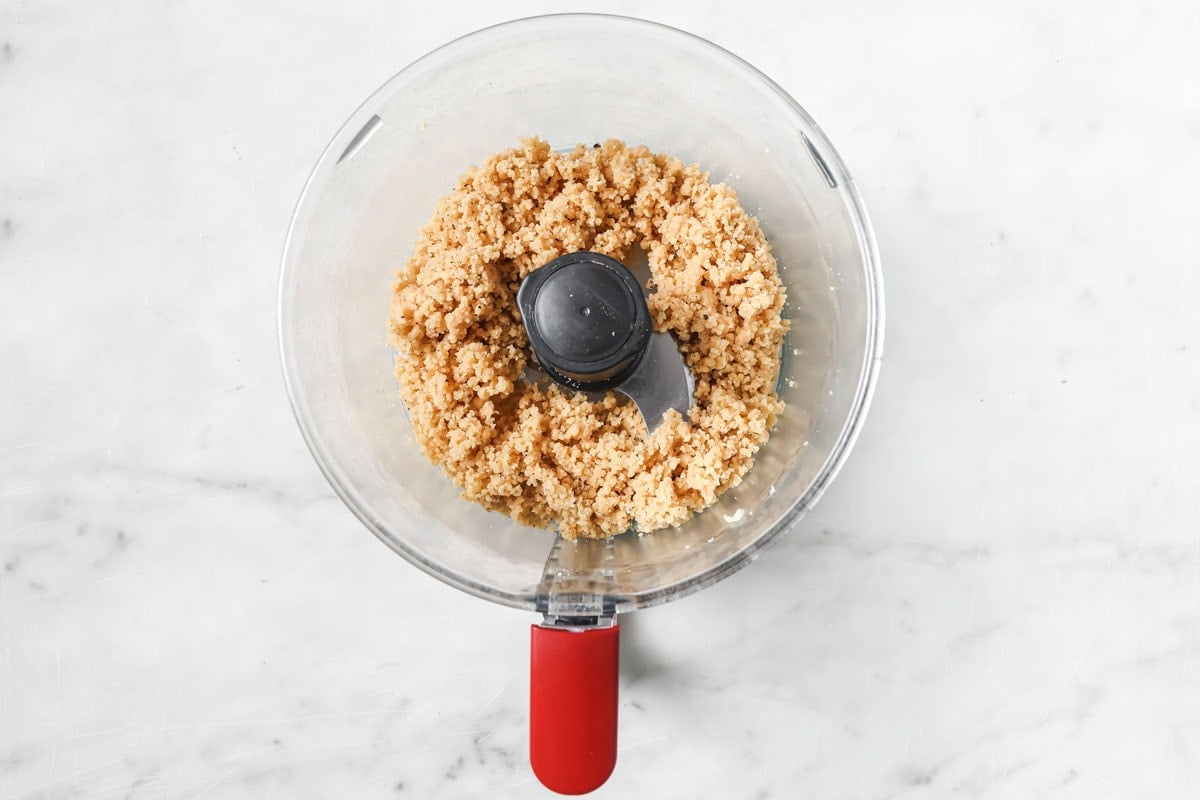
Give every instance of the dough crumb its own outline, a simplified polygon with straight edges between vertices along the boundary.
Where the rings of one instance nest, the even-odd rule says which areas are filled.
[[[730,186],[709,183],[707,172],[667,155],[612,140],[560,154],[539,138],[525,138],[519,147],[497,153],[461,177],[454,191],[441,199],[394,284],[389,325],[400,388],[417,439],[427,456],[447,473],[466,498],[530,526],[556,526],[563,536],[605,538],[632,528],[646,532],[681,524],[743,478],[783,407],[775,391],[786,322],[780,317],[786,297],[771,250],[755,218],[745,211]],[[655,330],[672,332],[695,379],[694,407],[686,418],[673,411],[651,436],[634,404],[616,393],[593,398],[527,376],[527,341],[515,299],[522,278],[568,251],[591,250],[628,263],[640,247],[650,267],[648,302]]]

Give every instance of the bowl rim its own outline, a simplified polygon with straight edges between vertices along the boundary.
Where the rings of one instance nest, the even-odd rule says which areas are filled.
[[[552,20],[606,21],[656,30],[685,39],[742,69],[774,93],[801,122],[801,135],[848,207],[863,258],[865,276],[867,325],[864,357],[849,413],[830,452],[810,485],[765,533],[731,556],[694,577],[634,595],[624,594],[614,598],[617,611],[648,607],[680,598],[725,579],[755,559],[762,550],[788,530],[817,503],[841,469],[858,437],[875,391],[882,359],[885,317],[882,273],[876,239],[863,200],[845,164],[819,125],[795,99],[770,77],[739,56],[701,36],[662,23],[624,15],[596,13],[556,13],[521,17],[480,28],[449,40],[406,65],[373,91],[344,122],[325,146],[304,183],[289,222],[282,254],[277,302],[277,331],[283,377],[291,408],[306,445],[326,480],[359,521],[390,549],[421,570],[447,584],[475,596],[515,608],[536,610],[538,600],[534,594],[501,591],[463,576],[427,558],[387,532],[383,524],[374,518],[351,485],[337,472],[309,414],[307,400],[297,378],[298,367],[290,340],[291,302],[295,284],[289,280],[301,248],[296,236],[312,215],[316,201],[338,162],[357,145],[356,139],[370,121],[379,98],[423,68],[466,42],[502,29]]]

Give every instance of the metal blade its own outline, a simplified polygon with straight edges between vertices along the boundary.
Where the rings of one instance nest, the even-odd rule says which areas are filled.
[[[665,413],[673,407],[686,417],[692,405],[694,389],[694,379],[687,367],[677,344],[669,333],[656,332],[651,335],[647,349],[635,372],[617,389],[635,402],[645,421],[649,432],[653,433],[661,424]]]

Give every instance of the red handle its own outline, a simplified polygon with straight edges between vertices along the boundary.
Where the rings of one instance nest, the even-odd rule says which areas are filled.
[[[576,795],[588,793],[600,787],[612,773],[616,762],[619,629],[615,623],[607,628],[570,629],[533,625],[531,631],[530,760],[534,773],[545,787],[561,794]]]

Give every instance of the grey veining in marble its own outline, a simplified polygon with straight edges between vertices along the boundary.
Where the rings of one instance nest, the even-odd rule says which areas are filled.
[[[624,618],[621,747],[617,773],[597,797],[718,798],[1193,798],[1200,781],[1200,373],[1200,234],[1195,190],[1200,183],[1200,12],[1192,2],[876,3],[637,4],[617,1],[592,7],[656,18],[698,33],[748,58],[795,95],[824,126],[854,172],[876,226],[888,285],[888,350],[873,412],[849,465],[813,515],[742,573],[691,598]],[[542,796],[525,763],[527,616],[466,597],[411,568],[371,538],[335,498],[308,456],[289,412],[277,364],[274,307],[277,262],[292,206],[320,149],[356,104],[398,68],[445,40],[502,19],[580,6],[575,3],[386,4],[351,2],[290,4],[0,4],[0,648],[0,798],[520,798]]]

